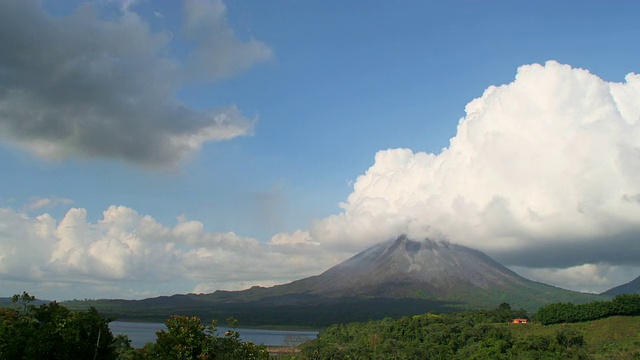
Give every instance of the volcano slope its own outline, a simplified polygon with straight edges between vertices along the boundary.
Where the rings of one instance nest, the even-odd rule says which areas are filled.
[[[123,319],[150,320],[171,315],[196,315],[206,319],[224,319],[232,315],[246,325],[269,325],[324,326],[340,322],[363,321],[391,316],[396,317],[433,311],[448,312],[470,309],[493,308],[505,302],[516,308],[532,311],[543,305],[556,302],[583,303],[603,298],[597,295],[580,293],[562,289],[523,278],[480,251],[451,243],[428,240],[417,241],[401,236],[395,239],[371,247],[319,275],[268,288],[256,286],[242,291],[218,291],[208,294],[186,294],[132,301],[116,300],[99,300],[91,304],[106,314]]]
[[[600,294],[604,295],[613,296],[623,294],[640,294],[640,275],[638,277],[631,281],[627,283],[617,286],[606,291]]]

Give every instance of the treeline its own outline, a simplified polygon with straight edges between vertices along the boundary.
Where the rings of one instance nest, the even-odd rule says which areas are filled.
[[[589,303],[576,305],[572,303],[556,303],[544,306],[539,309],[534,316],[534,320],[543,324],[571,323],[595,320],[617,315],[628,316],[640,315],[640,294],[625,294],[623,295],[618,295],[609,301],[596,301]]]
[[[20,308],[0,308],[0,359],[114,359],[116,341],[108,326],[109,321],[100,315],[94,307],[86,311],[73,312],[55,302],[38,306],[30,305],[36,298],[25,292],[21,295],[14,295],[12,301]]]
[[[222,359],[235,360],[269,359],[269,354],[265,346],[241,341],[239,333],[235,329],[238,321],[230,317],[226,322],[233,329],[218,337],[215,321],[210,325],[203,325],[198,317],[171,316],[166,323],[167,329],[157,332],[156,342],[147,344],[141,348],[132,348],[130,339],[123,335],[113,336],[108,325],[113,320],[103,317],[93,306],[86,311],[72,311],[55,302],[36,306],[31,304],[36,298],[25,292],[21,295],[13,295],[12,302],[16,305],[12,308],[0,308],[0,360],[54,360],[83,359],[106,360],[189,360],[193,359],[210,360]]]
[[[286,301],[281,298],[270,298],[257,301],[240,302],[206,299],[199,295],[175,295],[168,298],[147,299],[138,301],[108,300],[73,301],[62,303],[69,308],[81,310],[93,305],[103,314],[124,321],[138,321],[163,322],[172,314],[187,314],[205,319],[225,319],[231,317],[241,319],[244,326],[269,325],[277,325],[312,328],[325,328],[335,323],[364,321],[389,317],[398,318],[405,315],[425,313],[430,311],[445,312],[453,312],[452,302],[423,299],[399,298],[385,298],[343,297],[339,300],[311,294],[285,295]]]
[[[503,304],[496,309],[448,314],[429,314],[404,317],[396,320],[389,318],[361,323],[337,324],[320,333],[318,338],[302,345],[302,358],[309,359],[514,359],[580,359],[588,357],[583,335],[574,329],[560,326],[552,335],[534,335],[519,337],[513,336],[510,326],[524,326],[506,324],[509,320],[527,315],[521,310],[512,311],[508,304]]]
[[[599,301],[581,305],[558,303],[540,308],[533,318],[539,325],[507,325],[513,318],[529,318],[525,310],[511,308],[509,304],[503,303],[495,309],[442,314],[434,313],[354,323],[344,323],[333,325],[320,333],[318,338],[300,345],[300,352],[290,357],[298,359],[555,359],[589,359],[584,334],[576,326],[556,326],[548,327],[539,324],[566,323],[593,320],[615,315],[640,315],[640,295],[619,295],[609,301]],[[108,325],[111,320],[100,315],[94,307],[84,311],[72,311],[55,302],[36,306],[31,304],[35,298],[26,293],[12,297],[13,308],[0,308],[0,359],[78,359],[131,360],[166,359],[176,360],[199,359],[258,359],[270,359],[266,346],[241,341],[236,328],[237,320],[230,318],[226,320],[231,330],[218,336],[216,322],[204,326],[198,317],[172,316],[166,322],[167,330],[158,331],[156,341],[141,348],[132,348],[130,340],[124,335],[113,336]],[[640,357],[640,350],[636,346],[627,354]],[[535,328],[542,331],[528,331]]]

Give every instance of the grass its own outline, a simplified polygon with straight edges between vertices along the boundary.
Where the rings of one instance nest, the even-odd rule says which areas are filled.
[[[529,335],[550,336],[554,336],[559,327],[571,327],[583,334],[587,349],[592,358],[597,360],[612,359],[620,360],[629,359],[640,359],[640,316],[614,316],[607,318],[588,322],[567,324],[549,325],[543,325],[534,323],[523,325],[504,325],[509,327],[516,338],[521,338]]]

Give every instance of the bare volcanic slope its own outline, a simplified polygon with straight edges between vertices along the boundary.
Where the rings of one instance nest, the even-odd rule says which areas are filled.
[[[470,248],[445,242],[438,242],[430,240],[414,241],[402,236],[394,240],[382,243],[370,248],[317,276],[291,283],[306,288],[309,292],[333,296],[423,297],[431,298],[461,300],[456,295],[474,290],[491,290],[504,289],[514,285],[521,286],[528,285],[528,280],[524,279],[481,252]]]
[[[107,314],[123,319],[145,320],[174,314],[197,315],[206,318],[224,319],[233,315],[247,325],[276,324],[322,326],[338,322],[359,321],[438,311],[447,312],[466,309],[495,308],[505,301],[513,307],[533,311],[543,305],[555,302],[567,302],[582,303],[599,299],[598,295],[578,293],[531,281],[518,275],[480,251],[454,244],[429,240],[417,241],[401,236],[395,239],[374,246],[331,268],[319,275],[267,288],[255,286],[244,291],[219,291],[209,294],[192,294],[153,298],[136,301],[112,300],[100,300],[92,304]]]
[[[623,294],[640,294],[640,276],[635,279],[627,283],[617,286],[606,291],[600,294],[604,295],[613,296]]]
[[[525,279],[478,250],[454,244],[429,240],[415,241],[401,235],[396,239],[376,245],[331,268],[320,275],[269,288],[255,288],[233,293],[247,295],[247,299],[255,300],[269,296],[280,296],[290,294],[313,294],[335,298],[359,296],[364,297],[429,299],[433,300],[453,302],[468,308],[494,307],[503,302],[509,302],[513,306],[531,309],[553,302],[568,301],[579,303],[595,300],[596,296],[566,290]]]

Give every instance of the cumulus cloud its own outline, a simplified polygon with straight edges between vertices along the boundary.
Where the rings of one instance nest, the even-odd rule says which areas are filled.
[[[267,244],[232,233],[208,233],[202,223],[182,217],[171,227],[126,207],[109,207],[99,221],[91,224],[84,209],[72,209],[59,221],[46,214],[34,217],[0,207],[0,282],[6,288],[29,281],[70,294],[74,285],[91,278],[91,290],[132,297],[163,293],[245,288],[251,285],[272,285],[316,274],[364,248],[401,234],[442,239],[480,249],[526,277],[575,290],[601,291],[637,277],[640,266],[640,106],[640,75],[629,74],[622,83],[608,82],[585,70],[551,61],[543,65],[536,64],[519,67],[515,80],[507,85],[489,87],[482,96],[469,103],[449,146],[437,154],[395,148],[378,152],[373,165],[353,183],[353,191],[341,206],[341,213],[315,221],[309,230],[275,234]]]
[[[640,266],[615,266],[599,263],[589,263],[581,265],[564,268],[531,268],[519,266],[511,266],[512,270],[525,277],[538,280],[548,284],[560,287],[569,288],[576,291],[600,293],[621,284],[626,283],[635,278],[640,274]]]
[[[254,39],[244,42],[239,42],[232,28],[226,22],[226,7],[221,0],[185,0],[184,5],[186,20],[184,31],[186,38],[196,43],[197,47],[189,56],[187,63],[193,77],[199,78],[204,75],[212,79],[224,78],[250,67],[257,61],[266,60],[272,57],[272,50],[265,44]]]
[[[341,206],[342,210],[339,214],[317,221],[310,230],[311,238],[326,247],[339,251],[354,252],[402,233],[415,237],[447,238],[451,241],[484,250],[505,264],[537,268],[579,269],[594,263],[634,266],[640,265],[640,201],[640,75],[630,73],[622,83],[608,82],[585,70],[550,61],[543,65],[536,64],[519,67],[514,82],[500,86],[492,86],[465,107],[466,116],[460,119],[456,134],[439,154],[416,152],[409,149],[391,149],[378,152],[373,165],[355,181],[352,192]]]
[[[73,200],[65,198],[55,197],[46,198],[36,197],[32,197],[29,201],[24,207],[27,212],[31,211],[35,211],[45,209],[53,208],[59,206],[69,205],[73,203]]]
[[[310,233],[306,231],[297,230],[292,233],[279,233],[273,236],[269,242],[269,244],[276,245],[320,245],[316,242],[313,242]]]
[[[142,215],[130,208],[122,206],[111,206],[103,212],[102,218],[93,223],[87,220],[87,211],[81,208],[71,208],[59,222],[46,213],[33,218],[6,208],[0,210],[0,283],[5,290],[19,292],[33,285],[33,293],[57,294],[57,299],[83,298],[90,294],[96,297],[135,297],[174,293],[223,289],[239,289],[255,285],[272,285],[316,274],[318,270],[330,266],[334,260],[330,254],[321,251],[307,252],[297,246],[263,244],[255,239],[237,235],[233,232],[215,233],[205,231],[202,223],[179,217],[176,226],[166,226],[147,215]]]
[[[195,43],[187,57],[189,65],[169,55],[168,44],[181,39],[167,32],[153,32],[147,22],[130,9],[136,1],[121,1],[121,15],[109,20],[100,18],[99,11],[88,4],[81,5],[68,17],[54,17],[43,10],[39,1],[0,1],[0,140],[23,148],[44,158],[59,159],[70,157],[118,159],[149,166],[163,167],[172,166],[200,149],[205,142],[226,140],[251,133],[254,124],[234,106],[207,110],[196,110],[177,100],[174,94],[188,80],[198,76],[198,81],[213,81],[221,77],[231,76],[271,56],[271,51],[267,45],[253,39],[247,42],[239,40],[226,22],[224,6],[220,1],[185,2],[185,36]],[[198,4],[199,16],[193,14],[194,2]]]
[[[125,11],[129,11],[129,9],[138,3],[139,3],[139,0],[108,0],[108,2],[114,2],[118,4],[119,4],[120,10],[124,12]]]

